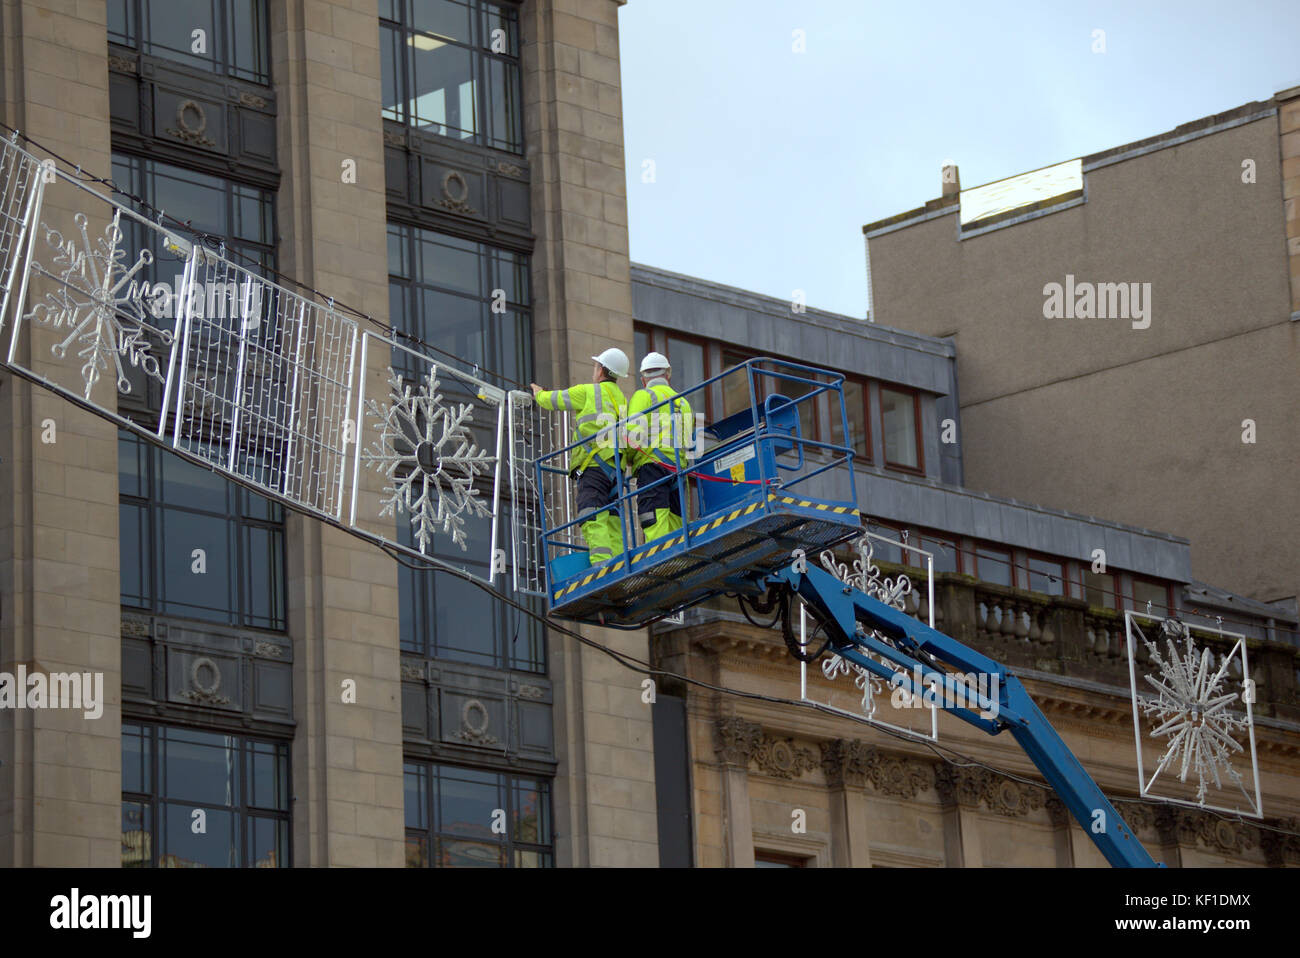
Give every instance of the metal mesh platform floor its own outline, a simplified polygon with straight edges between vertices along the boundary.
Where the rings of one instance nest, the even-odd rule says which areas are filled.
[[[626,627],[642,625],[712,596],[734,590],[738,580],[774,571],[790,562],[792,550],[800,548],[812,556],[860,533],[860,514],[851,507],[770,494],[767,510],[761,500],[691,524],[689,547],[681,533],[646,544],[599,567],[557,584],[552,594],[552,614],[581,621]]]

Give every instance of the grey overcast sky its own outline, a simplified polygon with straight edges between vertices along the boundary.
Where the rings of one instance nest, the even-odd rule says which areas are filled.
[[[880,3],[872,0],[631,0],[619,12],[631,256],[634,261],[786,299],[802,288],[809,305],[861,318],[867,309],[862,224],[919,206],[940,193],[940,166],[949,159],[958,163],[964,189],[1143,138],[1300,84],[1300,0],[1053,2]],[[796,30],[803,31],[804,52],[795,52]]]

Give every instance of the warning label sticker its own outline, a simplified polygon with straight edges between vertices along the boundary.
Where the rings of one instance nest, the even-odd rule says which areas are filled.
[[[743,463],[755,458],[756,454],[755,445],[751,444],[743,448],[716,459],[715,468],[717,473],[731,472],[734,476],[736,467],[739,467],[743,477]]]

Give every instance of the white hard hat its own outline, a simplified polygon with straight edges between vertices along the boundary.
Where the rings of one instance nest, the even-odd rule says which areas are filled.
[[[670,364],[666,356],[657,352],[650,352],[643,359],[640,366],[640,370],[643,374],[651,371],[666,370],[671,368]]]
[[[620,348],[610,348],[591,358],[600,364],[611,372],[617,377],[621,378],[627,376],[630,364],[627,356]]]

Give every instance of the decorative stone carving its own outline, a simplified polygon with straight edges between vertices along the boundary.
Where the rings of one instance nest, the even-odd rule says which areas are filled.
[[[256,641],[253,651],[256,656],[268,658],[282,658],[284,655],[284,650],[281,646],[274,643],[263,641]]]
[[[780,739],[764,735],[755,750],[752,759],[760,771],[779,778],[792,779],[801,775],[805,771],[813,771],[819,766],[818,758],[813,749],[795,745],[793,738]]]
[[[509,163],[505,161],[497,161],[495,168],[497,171],[508,176],[517,177],[522,177],[525,171],[517,165]]]
[[[231,701],[230,697],[218,694],[221,684],[221,674],[218,665],[208,656],[199,656],[192,661],[189,672],[190,683],[191,687],[180,693],[182,697],[196,704],[213,705],[228,705]]]
[[[151,635],[150,621],[148,617],[129,614],[123,614],[121,620],[121,632],[124,637],[147,638]]]
[[[209,137],[205,135],[208,120],[203,107],[194,99],[186,99],[179,102],[175,115],[177,127],[170,127],[165,130],[167,134],[190,144],[216,149],[216,143]]]
[[[1045,807],[1051,822],[1056,828],[1067,827],[1072,820],[1072,816],[1064,802],[1054,795],[1046,798]]]
[[[932,764],[904,756],[877,752],[869,773],[869,778],[876,791],[883,795],[905,799],[914,799],[920,791],[934,787],[934,769]]]
[[[109,55],[108,60],[110,69],[134,74],[136,71],[136,60],[131,57],[116,55]]]
[[[443,176],[441,182],[442,199],[435,200],[435,204],[453,212],[469,215],[477,215],[479,211],[467,202],[469,195],[469,186],[464,176],[456,170],[449,170]]]
[[[400,132],[396,132],[385,129],[383,132],[383,142],[388,145],[401,146],[404,144],[405,140],[404,134]]]
[[[868,776],[875,761],[876,749],[856,740],[837,739],[820,743],[822,768],[828,783],[833,786],[865,786]]]
[[[1300,819],[1289,818],[1269,821],[1258,829],[1260,845],[1264,853],[1266,863],[1271,867],[1285,867],[1288,863],[1300,864],[1300,833]]]
[[[407,663],[402,663],[401,668],[401,676],[405,679],[420,680],[425,678],[425,670],[423,665],[419,665]]]
[[[461,727],[457,732],[453,733],[453,737],[474,745],[497,745],[501,744],[499,739],[489,733],[490,717],[487,707],[477,699],[467,699],[461,709]]]
[[[1211,813],[1194,809],[1165,806],[1156,809],[1154,815],[1156,827],[1161,841],[1166,844],[1202,845],[1211,850],[1228,854],[1240,854],[1253,848],[1260,843],[1260,830],[1243,822],[1228,820]]]
[[[982,805],[994,813],[1008,817],[1022,817],[1033,811],[1044,807],[1048,796],[1043,788],[1015,781],[982,768],[961,767],[943,764],[936,771],[936,787],[942,801],[948,804],[957,804],[975,807]]]
[[[242,105],[255,108],[266,108],[267,102],[263,97],[248,91],[242,91],[239,96],[239,103]]]
[[[519,697],[527,700],[540,701],[544,698],[544,693],[543,689],[537,686],[529,684],[519,684],[517,692]]]
[[[747,768],[750,758],[758,747],[762,737],[762,730],[758,724],[749,722],[737,716],[729,716],[718,720],[715,726],[718,738],[717,753],[723,763]]]

